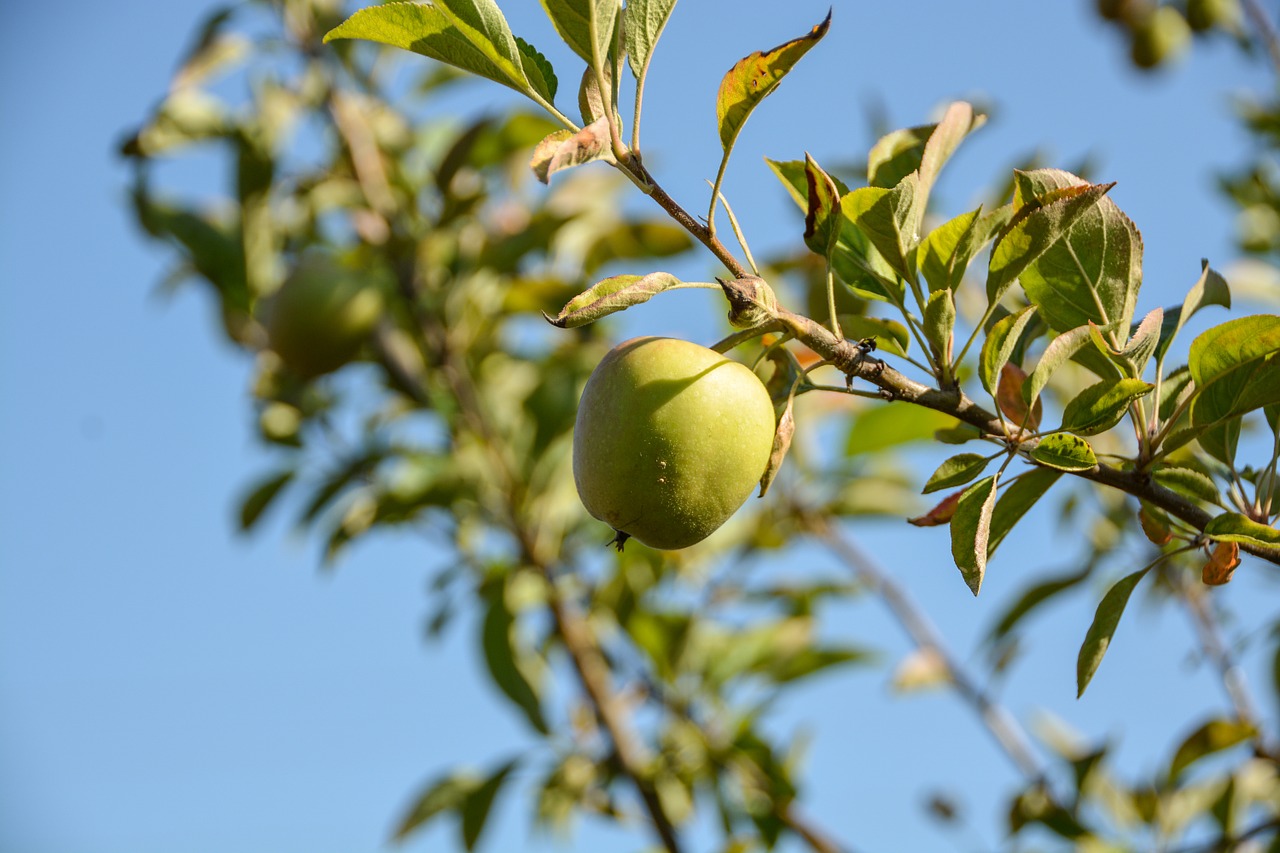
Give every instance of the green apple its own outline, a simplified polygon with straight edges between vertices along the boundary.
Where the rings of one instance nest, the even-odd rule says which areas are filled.
[[[314,253],[302,258],[273,297],[267,309],[266,325],[270,347],[293,373],[308,379],[334,371],[353,359],[373,329],[383,310],[383,295],[373,276],[362,270],[349,266],[330,254]]]
[[[1191,31],[1186,19],[1178,9],[1163,5],[1153,11],[1150,16],[1135,26],[1132,31],[1131,54],[1132,62],[1141,68],[1150,69],[1178,55],[1189,46]]]
[[[619,547],[631,536],[655,549],[675,550],[695,544],[714,532],[743,504],[756,487],[769,461],[777,422],[768,392],[752,370],[707,348],[683,340],[651,337],[628,340],[609,351],[587,380],[579,405],[573,440],[573,469],[579,496],[591,515],[615,528]]]
[[[1187,20],[1193,31],[1202,32],[1215,28],[1238,28],[1243,14],[1238,0],[1187,0]]]

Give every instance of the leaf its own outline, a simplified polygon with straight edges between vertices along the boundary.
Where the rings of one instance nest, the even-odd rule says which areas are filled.
[[[451,775],[435,781],[427,786],[418,796],[399,824],[393,836],[394,841],[402,841],[415,831],[440,814],[459,808],[477,785],[476,779],[460,775]]]
[[[1089,443],[1082,438],[1069,433],[1055,432],[1041,439],[1031,453],[1031,458],[1039,464],[1064,471],[1084,471],[1094,468],[1097,464],[1097,459]]]
[[[1258,733],[1253,725],[1241,721],[1214,719],[1203,724],[1180,744],[1170,764],[1168,775],[1170,782],[1176,781],[1188,768],[1201,759],[1250,740]]]
[[[612,151],[608,116],[602,116],[578,131],[555,131],[542,140],[535,149],[530,165],[535,174],[542,183],[549,183],[550,177],[557,172],[590,162],[601,160],[612,163],[614,159]]]
[[[949,365],[953,350],[953,333],[956,316],[956,310],[953,295],[950,290],[939,290],[932,293],[928,299],[923,314],[923,326],[926,338],[934,352],[937,363]]]
[[[666,290],[686,288],[690,286],[669,273],[655,272],[643,276],[631,274],[616,275],[602,280],[567,303],[555,318],[547,317],[547,321],[560,328],[574,328],[591,323],[605,316],[648,301],[653,296]]]
[[[1142,530],[1148,541],[1158,546],[1164,546],[1173,540],[1173,533],[1168,518],[1162,513],[1144,503],[1139,510],[1138,518]]]
[[[1021,276],[1028,266],[1061,240],[1075,223],[1097,206],[1099,202],[1114,184],[1104,184],[1063,189],[1042,199],[1029,202],[1016,212],[1008,228],[996,241],[989,262],[986,287],[989,305],[997,304],[1011,285]]]
[[[1122,350],[1116,354],[1119,360],[1119,365],[1126,371],[1128,376],[1136,379],[1141,377],[1149,360],[1157,347],[1160,334],[1164,324],[1164,309],[1156,308],[1148,313],[1133,332],[1128,342]],[[1091,329],[1098,328],[1091,324]]]
[[[1079,435],[1092,436],[1107,431],[1118,423],[1129,410],[1132,403],[1150,393],[1154,386],[1137,379],[1121,379],[1117,380],[1103,380],[1082,390],[1077,396],[1067,402],[1063,412],[1061,429]]]
[[[1230,308],[1231,304],[1229,287],[1223,277],[1210,267],[1207,260],[1202,260],[1202,271],[1199,278],[1189,291],[1180,309],[1166,312],[1166,327],[1171,320],[1173,325],[1166,334],[1163,329],[1155,352],[1158,364],[1163,364],[1164,357],[1173,341],[1190,317],[1203,308],[1214,305]]]
[[[806,152],[805,169],[808,208],[806,212],[804,238],[806,246],[821,257],[830,258],[833,252],[840,233],[842,222],[839,190],[830,176]]]
[[[542,712],[540,699],[535,690],[518,665],[518,652],[514,635],[515,617],[506,601],[506,580],[498,580],[486,593],[486,607],[481,629],[482,644],[486,665],[495,684],[524,714],[529,723],[540,733],[548,734],[548,727]]]
[[[497,771],[467,795],[459,810],[461,815],[461,831],[464,848],[468,851],[473,851],[477,844],[495,800],[508,776],[518,765],[518,759],[513,759],[500,767]]]
[[[779,419],[776,429],[771,452],[765,471],[760,481],[760,488],[759,497],[764,497],[776,476],[789,449],[795,430],[795,423],[793,410],[794,394],[787,398],[785,407]]]
[[[653,51],[671,15],[677,0],[627,0],[623,15],[623,37],[628,62],[636,79],[641,82],[645,79]]]
[[[1124,578],[1111,587],[1099,604],[1078,655],[1077,671],[1078,699],[1083,694],[1105,655],[1124,610],[1134,589],[1150,569],[1144,568]]]
[[[996,392],[998,380],[1003,375],[1003,367],[1008,361],[1029,321],[1033,318],[1036,309],[1033,304],[996,322],[988,333],[983,345],[979,362],[979,374],[983,387],[994,396]]]
[[[1212,478],[1200,472],[1188,468],[1174,467],[1162,467],[1153,471],[1152,478],[1158,484],[1189,498],[1207,503],[1216,504],[1220,499],[1218,489]]]
[[[495,0],[433,0],[433,6],[441,11],[467,40],[506,73],[517,83],[521,82],[532,83],[525,70],[525,63],[519,41],[513,34]],[[547,90],[532,86],[536,92],[546,98]],[[530,51],[537,53],[531,46],[527,46]]]
[[[1038,400],[1040,394],[1054,372],[1074,355],[1090,339],[1090,328],[1086,325],[1061,334],[1050,341],[1023,388],[1023,398],[1029,403]]]
[[[428,5],[410,2],[396,2],[361,9],[324,36],[324,43],[337,39],[362,39],[408,50],[505,85],[527,95],[533,90],[526,76],[519,49],[509,31],[501,48],[491,42],[484,47],[475,44],[444,5]],[[470,0],[492,8],[492,0]],[[456,5],[461,5],[468,0],[448,0]]]
[[[782,79],[794,66],[829,31],[831,16],[829,12],[825,20],[811,29],[809,33],[772,49],[753,53],[738,61],[721,81],[717,98],[717,118],[720,136],[726,157],[731,150],[741,129],[756,106],[777,88]]]
[[[916,248],[919,242],[918,232],[923,211],[919,204],[919,174],[912,172],[892,188],[866,187],[852,191],[842,198],[840,205],[845,217],[857,226],[897,275],[909,281],[915,277]]]
[[[911,442],[932,440],[935,431],[956,425],[957,421],[954,417],[918,406],[889,404],[868,409],[859,414],[853,422],[846,441],[846,454],[850,456],[877,452]]]
[[[959,501],[966,490],[959,490],[946,497],[929,511],[925,515],[907,519],[908,523],[918,527],[929,527],[946,525],[950,523],[954,517]]]
[[[602,63],[608,56],[612,45],[619,4],[618,0],[540,0],[542,6],[563,41],[590,66],[594,65],[591,32],[591,13],[594,4],[597,18],[597,39],[594,47]]]
[[[951,544],[953,558],[971,592],[977,597],[984,576],[987,559],[990,524],[996,498],[997,475],[991,475],[977,482],[962,493],[951,521]]]
[[[909,693],[943,686],[951,682],[951,671],[945,659],[935,648],[926,647],[916,649],[900,662],[892,676],[889,688],[898,693]]]
[[[1204,427],[1280,402],[1280,321],[1280,315],[1255,315],[1235,319],[1210,329],[1198,336],[1191,345],[1188,364],[1197,389],[1191,412],[1193,426]]]
[[[1029,407],[1022,394],[1027,380],[1025,372],[1017,365],[1007,362],[1002,368],[995,398],[1000,410],[1011,422],[1016,427],[1033,433],[1039,428],[1043,409],[1040,401],[1037,397]]]
[[[918,267],[924,275],[931,291],[946,290],[955,290],[962,281],[973,253],[972,240],[982,208],[978,208],[955,218],[933,229],[922,242],[918,250]]]
[[[868,154],[867,181],[870,187],[892,188],[910,173],[919,171],[923,158],[926,144],[938,125],[929,124],[920,126],[894,130],[883,136],[873,145]]]
[[[988,542],[988,559],[992,556],[1001,542],[1021,519],[1061,476],[1061,472],[1050,468],[1035,468],[1021,474],[1005,488],[997,501],[992,517]]]
[[[919,170],[920,178],[920,207],[923,212],[927,207],[927,200],[942,168],[968,134],[985,124],[986,116],[975,113],[971,104],[958,100],[949,105],[942,119],[930,135],[925,145]]]
[[[1018,623],[1034,610],[1054,597],[1077,586],[1090,575],[1087,567],[1080,571],[1052,577],[1028,587],[997,621],[988,636],[990,641],[997,641],[1008,635]]]
[[[1211,519],[1204,528],[1204,534],[1211,539],[1221,542],[1231,542],[1255,546],[1280,546],[1280,530],[1250,519],[1242,514],[1234,513],[1224,513]]]
[[[969,482],[981,473],[991,461],[988,457],[974,453],[963,453],[952,457],[943,462],[930,477],[922,491],[924,495],[947,488],[952,488]]]
[[[1040,306],[1040,314],[1052,329],[1061,331],[1085,325],[1090,321],[1117,334],[1127,330],[1141,283],[1142,241],[1138,230],[1111,200],[1100,195],[1071,225],[1066,231],[1023,269],[1018,278],[1030,301]],[[1090,188],[1082,179],[1061,170],[1044,169],[1016,174],[1020,193],[1035,192],[1051,198],[1056,193]]]
[[[540,51],[530,43],[519,37],[515,37],[523,71],[532,89],[548,103],[553,103],[558,90],[558,80],[552,65]]]
[[[1224,585],[1230,581],[1236,568],[1241,564],[1240,549],[1238,542],[1219,542],[1214,548],[1209,559],[1202,570],[1202,582],[1207,585],[1214,586]]]
[[[240,509],[240,525],[242,531],[249,531],[254,526],[261,516],[283,489],[292,479],[295,473],[294,469],[287,469],[270,475],[260,480],[243,500]]]

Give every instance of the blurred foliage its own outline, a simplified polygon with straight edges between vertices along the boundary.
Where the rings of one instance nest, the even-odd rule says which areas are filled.
[[[912,179],[920,224],[940,159],[926,147],[935,134],[953,147],[982,120],[972,112],[885,136],[863,171],[879,184],[849,191],[812,161],[769,162],[803,210],[811,249],[766,260],[759,270],[784,299],[909,362],[951,390],[982,383],[1004,415],[1029,431],[1060,416],[1062,436],[1090,450],[1086,465],[1067,448],[1023,467],[954,417],[921,407],[853,399],[843,393],[841,372],[775,336],[750,340],[736,351],[803,427],[765,501],[753,502],[712,538],[688,551],[605,550],[609,532],[580,509],[570,466],[573,419],[582,385],[611,344],[607,321],[561,331],[544,323],[615,262],[644,273],[694,244],[669,218],[631,214],[619,197],[625,186],[579,150],[544,192],[528,168],[537,145],[569,145],[544,112],[468,113],[469,79],[443,65],[354,41],[321,42],[346,12],[336,0],[253,0],[217,10],[202,23],[164,98],[121,148],[133,167],[132,214],[172,261],[164,287],[194,282],[213,296],[227,340],[251,359],[254,420],[272,461],[239,505],[245,532],[284,512],[320,544],[327,565],[368,536],[396,528],[420,534],[436,566],[427,627],[435,636],[472,611],[488,676],[532,738],[520,753],[481,757],[482,772],[446,769],[425,786],[398,823],[398,839],[445,815],[457,819],[460,847],[475,849],[497,798],[519,784],[541,824],[563,830],[583,815],[628,824],[640,814],[670,851],[696,814],[715,816],[723,851],[770,850],[787,838],[825,853],[839,849],[801,815],[803,737],[778,731],[772,711],[806,679],[884,660],[852,626],[821,620],[823,611],[872,592],[891,607],[918,647],[886,676],[901,693],[950,687],[982,717],[999,716],[993,685],[1010,676],[1039,614],[1055,602],[1086,591],[1103,601],[1080,658],[1101,657],[1129,594],[1191,613],[1210,665],[1232,666],[1206,586],[1209,540],[1159,508],[1061,471],[1088,470],[1097,458],[1144,474],[1199,509],[1241,511],[1218,531],[1222,544],[1257,540],[1244,515],[1270,518],[1275,465],[1237,466],[1238,400],[1207,412],[1213,379],[1275,367],[1270,349],[1221,364],[1205,352],[1166,372],[1163,358],[1186,316],[1224,299],[1207,264],[1184,306],[1135,319],[1140,266],[1111,271],[1124,283],[1099,310],[1115,312],[1106,341],[1089,338],[1090,305],[1052,303],[1053,294],[1099,296],[1057,279],[1058,253],[1090,256],[1070,216],[1140,247],[1140,236],[1099,187],[1054,169],[1019,172],[991,208],[940,223],[924,241],[926,292],[912,293],[916,233],[900,215]],[[1280,791],[1272,743],[1256,710],[1236,698],[1219,718],[1191,721],[1159,773],[1133,776],[1112,767],[1112,744],[1086,744],[1056,724],[1041,727],[1038,769],[1017,758],[1027,785],[1009,793],[1007,849],[1260,849],[1280,834]],[[966,671],[929,634],[893,579],[839,546],[846,521],[888,517],[968,531],[965,579],[976,592],[987,557],[1036,505],[1085,543],[1068,565],[1023,568],[1028,583],[994,620],[980,677]],[[599,65],[570,0],[542,4],[588,65]],[[536,49],[516,42],[527,79],[512,88],[541,99],[556,83]],[[721,91],[725,160],[745,116],[763,96]],[[825,31],[826,25],[745,63],[795,62]],[[963,802],[937,794],[925,808],[946,829],[963,827]],[[1134,408],[1162,430],[1138,442],[1113,427]],[[1268,179],[1230,190],[1280,219]],[[1151,12],[1204,31],[1197,4]],[[1022,226],[1037,254],[1010,255],[1005,237]],[[1106,3],[1103,12],[1135,30],[1146,19]],[[1094,593],[1145,566],[1122,595]],[[633,39],[647,61],[661,27]],[[1051,240],[1033,228],[1044,210],[1055,214]],[[664,21],[672,3],[632,1]],[[986,296],[965,269],[990,267]],[[931,509],[919,491],[952,491]],[[836,559],[812,562],[805,549],[817,545]],[[492,78],[491,58],[467,59]],[[376,302],[373,320],[350,305]],[[1154,358],[1155,388],[1140,380]],[[455,16],[465,0],[440,0]]]

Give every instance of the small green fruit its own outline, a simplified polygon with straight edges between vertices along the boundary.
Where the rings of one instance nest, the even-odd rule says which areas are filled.
[[[1192,30],[1202,32],[1215,28],[1233,29],[1239,26],[1242,14],[1238,0],[1187,0],[1187,20]]]
[[[1191,36],[1190,27],[1180,11],[1170,6],[1161,5],[1146,20],[1135,26],[1132,32],[1131,57],[1134,64],[1144,69],[1151,69],[1178,55],[1188,46]]]
[[[331,255],[317,253],[305,256],[294,269],[274,296],[268,309],[267,328],[269,346],[293,373],[308,379],[336,370],[353,359],[374,327],[383,309],[382,293],[370,276],[361,270],[350,268]]]
[[[592,373],[582,393],[575,426],[573,464],[577,490],[588,512],[617,530],[619,545],[630,536],[654,548],[672,550],[696,544],[720,527],[747,499],[758,484],[770,457],[776,424],[773,406],[767,391],[752,370],[709,349],[680,339],[638,338],[624,342],[609,352]]]

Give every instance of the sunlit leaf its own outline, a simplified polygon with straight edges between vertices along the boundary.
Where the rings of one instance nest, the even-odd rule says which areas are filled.
[[[613,156],[608,116],[602,116],[577,132],[567,131],[556,131],[544,138],[535,149],[530,165],[538,179],[547,184],[553,174],[572,167],[599,160],[613,163]]]
[[[1163,364],[1164,357],[1176,336],[1190,318],[1202,308],[1214,305],[1230,308],[1231,303],[1228,285],[1221,275],[1210,267],[1207,260],[1202,260],[1202,272],[1197,282],[1193,285],[1180,308],[1166,313],[1165,321],[1155,353],[1158,363]]]
[[[831,17],[829,13],[826,19],[805,35],[766,51],[755,52],[738,61],[721,81],[717,98],[717,118],[720,137],[726,156],[733,146],[742,127],[756,106],[777,88],[782,79],[806,53],[824,37],[829,29]]]
[[[952,457],[943,462],[930,477],[921,493],[927,494],[947,488],[952,488],[969,482],[980,474],[990,462],[989,457],[974,453],[964,453]]]
[[[972,240],[982,208],[978,208],[955,218],[933,229],[919,246],[917,263],[927,282],[931,291],[955,290],[962,280],[972,256]]]
[[[594,47],[602,61],[608,56],[612,46],[614,30],[619,8],[619,0],[540,0],[542,6],[563,41],[589,65],[593,64],[593,42],[591,36],[591,12],[594,4],[597,20],[597,37]]]
[[[1205,535],[1218,542],[1235,542],[1241,544],[1257,546],[1280,546],[1280,531],[1273,527],[1253,520],[1239,513],[1224,513],[1209,520],[1204,529]]]
[[[555,318],[547,317],[548,321],[561,328],[572,328],[588,324],[608,315],[645,302],[658,293],[690,286],[669,273],[656,272],[645,275],[623,274],[604,279],[570,301]]]
[[[1149,570],[1144,568],[1120,580],[1108,591],[1099,604],[1078,655],[1077,668],[1078,697],[1082,696],[1108,649],[1121,617],[1133,591]]]
[[[953,558],[971,592],[976,596],[979,592],[987,563],[989,533],[992,514],[996,500],[997,476],[991,475],[979,481],[964,491],[959,500],[951,524],[951,545]]]
[[[1208,330],[1197,337],[1191,345],[1188,364],[1197,390],[1191,411],[1193,425],[1207,426],[1280,402],[1280,322],[1280,315],[1255,315],[1235,319]]]
[[[627,0],[623,16],[623,37],[628,62],[637,80],[644,81],[654,49],[671,15],[677,0]]]
[[[1162,467],[1154,470],[1152,476],[1155,482],[1186,497],[1215,505],[1220,499],[1217,487],[1212,479],[1201,472],[1186,468],[1176,467]]]
[[[914,276],[920,219],[923,212],[919,205],[919,179],[917,173],[910,173],[891,189],[866,187],[854,190],[843,197],[840,203],[844,216],[858,227],[865,234],[882,257],[899,276],[910,281]]]
[[[1071,358],[1090,338],[1090,330],[1088,324],[1061,334],[1051,340],[1030,375],[1022,390],[1023,398],[1029,402],[1037,400],[1053,373]]]
[[[1092,436],[1107,431],[1118,423],[1129,410],[1133,402],[1146,396],[1155,387],[1138,379],[1121,379],[1117,380],[1104,380],[1084,389],[1067,402],[1063,412],[1061,429],[1079,435]]]
[[[1214,719],[1205,723],[1184,739],[1177,749],[1169,766],[1168,777],[1171,781],[1176,780],[1195,763],[1204,758],[1250,740],[1256,735],[1256,729],[1249,723],[1233,720]]]
[[[1091,469],[1097,465],[1097,459],[1089,443],[1084,439],[1070,433],[1056,432],[1041,439],[1031,453],[1031,458],[1039,464],[1065,471],[1082,471]]]
[[[1023,331],[1034,315],[1036,308],[1032,305],[1007,316],[996,322],[988,333],[984,341],[979,362],[979,376],[984,388],[994,396],[997,390],[998,381]]]
[[[942,364],[949,364],[952,356],[953,348],[953,332],[956,316],[955,302],[951,290],[939,290],[932,293],[928,299],[922,318],[926,339],[932,348],[937,361]]]

